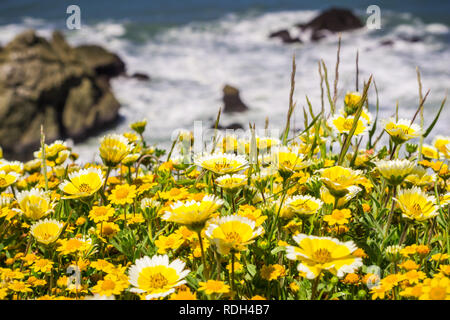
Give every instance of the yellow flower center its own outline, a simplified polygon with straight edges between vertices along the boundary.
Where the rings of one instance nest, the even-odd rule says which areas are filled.
[[[353,125],[353,119],[346,119],[343,124],[343,128],[346,130],[351,130],[351,129]]]
[[[0,186],[4,186],[8,184],[7,183],[6,179],[5,179],[2,177],[0,177]]]
[[[152,288],[159,289],[164,288],[168,283],[168,281],[166,277],[160,273],[155,273],[157,274],[150,275],[148,282],[148,286]]]
[[[117,199],[123,199],[127,197],[129,193],[130,192],[126,189],[120,189],[116,191],[115,195]]]
[[[313,253],[313,259],[317,262],[321,264],[327,263],[327,262],[331,261],[331,253],[326,249],[322,248],[317,250]]]
[[[115,286],[115,282],[111,280],[107,279],[105,280],[104,280],[101,287],[103,288],[101,289],[105,291],[114,290]]]
[[[239,233],[235,232],[236,231],[232,231],[227,233],[226,232],[225,239],[229,242],[234,242],[239,243],[243,240],[242,239]]]
[[[442,287],[434,287],[433,289],[432,287],[429,293],[429,296],[431,300],[445,300],[446,296],[446,289]]]
[[[219,171],[225,169],[227,169],[231,167],[231,164],[226,162],[227,161],[221,161],[223,162],[218,162],[214,163],[214,166],[215,170]]]
[[[77,188],[83,193],[89,193],[93,190],[92,189],[88,184],[84,183],[83,183]]]
[[[420,216],[422,213],[422,209],[420,205],[421,204],[416,203],[412,206],[411,211],[412,215],[415,216]]]

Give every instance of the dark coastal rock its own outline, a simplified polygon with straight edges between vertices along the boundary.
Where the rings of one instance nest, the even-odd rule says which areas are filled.
[[[115,77],[121,75],[125,73],[125,63],[115,54],[108,51],[102,47],[97,45],[82,45],[75,48],[75,51],[78,55],[87,65],[91,69],[95,70],[97,75],[102,75],[106,76],[110,78]]]
[[[273,33],[269,34],[269,38],[279,38],[281,39],[283,43],[288,43],[286,44],[293,43],[302,43],[301,39],[297,37],[295,38],[291,37],[291,36],[288,30],[284,29]]]
[[[134,73],[130,76],[128,77],[136,79],[140,81],[150,81],[150,76],[148,74],[139,72],[135,72],[137,73]]]
[[[0,51],[0,145],[7,156],[26,160],[40,145],[40,127],[43,123],[47,142],[59,139],[72,138],[76,141],[86,138],[94,131],[118,119],[119,102],[115,98],[109,86],[109,78],[120,73],[124,68],[116,58],[112,59],[115,55],[103,49],[95,49],[98,55],[92,60],[85,54],[80,54],[79,48],[73,48],[65,40],[61,33],[55,32],[50,40],[40,37],[32,29],[17,36]]]
[[[351,10],[340,8],[331,8],[321,13],[316,17],[307,23],[303,24],[296,24],[302,30],[306,30],[308,29],[312,31],[311,38],[312,41],[316,41],[321,39],[325,37],[328,33],[333,33],[347,31],[357,29],[363,27],[363,23],[361,21],[357,16],[353,14]]]
[[[225,85],[223,89],[223,91],[224,113],[235,112],[242,112],[248,110],[248,107],[241,101],[239,91],[238,89],[229,85]]]
[[[243,126],[241,124],[237,123],[233,123],[231,124],[226,126],[222,126],[219,124],[217,128],[218,130],[222,130],[233,129],[231,130],[243,129]],[[211,128],[213,129],[215,128],[213,124]]]

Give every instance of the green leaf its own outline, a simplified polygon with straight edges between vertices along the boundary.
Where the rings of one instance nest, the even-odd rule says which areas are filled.
[[[427,137],[434,127],[440,115],[441,111],[442,111],[446,101],[447,97],[445,97],[442,102],[438,112],[436,115],[436,116],[433,121],[427,129],[423,136],[425,138]]]

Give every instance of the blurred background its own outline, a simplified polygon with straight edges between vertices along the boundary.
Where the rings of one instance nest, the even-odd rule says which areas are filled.
[[[28,29],[35,29],[38,35],[49,38],[54,30],[60,30],[70,45],[95,44],[115,53],[124,61],[127,75],[138,73],[136,77],[117,76],[111,79],[110,84],[112,92],[121,106],[118,112],[121,120],[115,126],[94,134],[76,144],[74,149],[87,161],[92,159],[97,151],[99,137],[109,131],[126,132],[131,122],[147,117],[149,142],[168,147],[175,128],[192,129],[194,120],[203,120],[205,126],[212,126],[219,107],[223,106],[223,88],[226,83],[240,90],[240,100],[249,108],[244,112],[223,114],[221,125],[239,124],[246,128],[249,121],[255,122],[257,127],[262,128],[267,116],[271,127],[283,127],[288,106],[292,57],[295,52],[297,65],[295,98],[298,108],[294,115],[294,127],[301,128],[303,121],[302,107],[306,106],[305,95],[309,97],[315,109],[320,110],[320,78],[318,74],[318,61],[323,58],[329,69],[329,79],[333,82],[338,38],[337,33],[327,34],[318,41],[311,40],[311,34],[295,25],[308,23],[326,9],[337,7],[348,9],[360,19],[363,27],[343,32],[339,71],[338,106],[342,106],[343,98],[346,92],[355,90],[355,56],[359,49],[360,84],[373,73],[379,92],[381,117],[393,116],[397,100],[401,117],[411,118],[418,106],[418,89],[416,75],[416,66],[420,67],[424,92],[431,89],[425,105],[426,123],[431,122],[450,84],[450,2],[434,0],[428,1],[348,1],[244,0],[137,0],[121,1],[1,0],[0,5],[0,45],[4,46],[20,33]],[[81,10],[81,30],[69,30],[66,25],[67,6],[77,4]],[[370,30],[365,25],[368,17],[367,6],[377,4],[381,11],[381,30]],[[448,135],[448,106],[436,126],[434,133]],[[294,41],[285,44],[280,37],[269,37],[270,34],[284,29]],[[375,91],[370,91],[370,102],[375,103]],[[375,114],[373,103],[370,111]]]

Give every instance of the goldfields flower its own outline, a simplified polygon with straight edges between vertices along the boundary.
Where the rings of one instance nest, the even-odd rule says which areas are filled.
[[[253,243],[255,238],[260,235],[265,231],[262,227],[256,227],[255,222],[247,218],[237,215],[231,215],[215,219],[210,222],[205,232],[206,236],[210,239],[210,241],[216,245],[218,252],[222,255],[229,254],[230,250],[239,251],[245,250],[247,245]]]
[[[294,213],[300,216],[309,216],[313,215],[319,211],[324,203],[320,200],[308,195],[298,195],[290,198],[286,199],[285,205],[291,209]]]
[[[209,280],[205,282],[199,282],[199,287],[198,291],[204,291],[205,294],[210,295],[216,293],[227,293],[231,290],[230,289],[229,285],[226,285],[223,281]]]
[[[33,224],[30,229],[30,232],[37,241],[46,245],[51,243],[57,240],[59,236],[62,231],[64,225],[62,222],[52,219],[44,219]]]
[[[435,137],[433,141],[433,146],[448,159],[449,157],[450,159],[450,136],[443,136],[439,135]]]
[[[112,190],[110,195],[108,196],[108,200],[110,200],[112,204],[118,205],[133,204],[134,200],[136,196],[136,186],[134,185],[122,184],[124,185],[118,185]]]
[[[9,186],[13,184],[17,181],[20,176],[18,173],[12,171],[7,173],[4,171],[0,171],[0,190],[5,189]]]
[[[46,259],[39,259],[34,263],[32,268],[34,272],[41,272],[46,273],[51,271],[53,267],[54,263],[53,261]]]
[[[48,193],[38,188],[34,188],[28,191],[23,191],[18,193],[16,198],[19,205],[19,212],[23,214],[28,218],[34,220],[38,220],[43,217],[53,212],[54,204],[51,199]]]
[[[433,159],[439,159],[439,151],[435,148],[432,146],[427,144],[423,144],[422,149],[422,156],[423,154],[424,158]]]
[[[122,293],[129,285],[128,283],[117,278],[116,276],[108,274],[109,275],[106,275],[104,279],[97,282],[96,286],[93,287],[91,291],[94,293],[104,296],[118,295]]]
[[[189,274],[190,270],[185,269],[185,263],[178,259],[176,259],[170,263],[167,255],[156,255],[151,258],[147,256],[136,260],[134,265],[131,266],[129,270],[129,282],[134,287],[129,290],[132,292],[145,295],[146,300],[162,298],[176,291],[174,288],[181,286],[187,282],[183,279]]]
[[[422,294],[419,298],[419,300],[450,300],[450,278],[446,277],[436,277],[432,279],[425,279],[423,283]]]
[[[180,234],[174,233],[168,236],[160,235],[157,240],[154,241],[155,245],[158,249],[157,253],[160,254],[166,254],[168,250],[172,250],[174,251],[178,249],[184,242],[183,238]]]
[[[89,213],[89,219],[93,220],[95,224],[103,221],[107,222],[114,215],[115,211],[115,210],[110,204],[106,206],[93,206]]]
[[[348,209],[344,209],[338,210],[340,209],[334,209],[331,215],[325,215],[322,220],[326,221],[329,225],[336,225],[334,224],[343,225],[349,223],[349,219],[351,218],[351,211]]]
[[[227,190],[235,190],[247,184],[247,176],[245,175],[239,174],[235,174],[231,175],[227,174],[221,176],[216,179],[216,184],[220,187]]]
[[[340,166],[333,166],[333,167],[322,169],[320,170],[321,174],[321,180],[323,183],[334,197],[340,198],[346,195],[350,191],[350,187],[355,186],[363,182],[362,171],[358,170],[354,170]]]
[[[228,174],[235,173],[246,168],[248,166],[248,162],[243,155],[239,155],[224,153],[216,153],[212,154],[195,155],[194,159],[194,163],[197,165],[218,175]]]
[[[88,252],[92,247],[92,239],[91,239],[87,237],[73,237],[75,238],[67,239],[60,239],[56,242],[60,245],[57,249],[57,251],[61,252],[62,255],[66,255],[79,252],[81,253]]]
[[[161,218],[164,220],[177,223],[186,226],[190,229],[197,232],[201,231],[204,227],[207,220],[211,218],[223,204],[224,201],[212,195],[205,195],[201,201],[189,200],[191,201],[179,201],[171,205]]]
[[[191,292],[189,288],[187,286],[183,285],[184,286],[180,286],[178,290],[174,293],[170,295],[169,300],[197,300],[197,297],[195,292]]]
[[[68,175],[69,179],[70,180],[66,180],[59,185],[59,189],[65,193],[70,195],[64,197],[68,199],[75,198],[87,197],[91,196],[99,190],[102,186],[104,182],[104,178],[101,169],[92,167],[87,169],[82,169],[76,172],[73,172]]]
[[[397,197],[393,198],[397,203],[402,212],[402,216],[409,219],[419,221],[423,221],[438,215],[438,208],[435,204],[435,196],[428,196],[424,191],[417,187],[414,187],[410,189],[404,189],[400,190]]]
[[[284,266],[277,264],[273,264],[269,265],[263,265],[260,272],[262,278],[268,281],[275,280],[286,275],[286,271]]]
[[[249,205],[240,205],[237,213],[236,214],[247,218],[253,221],[255,221],[255,223],[257,227],[261,225],[267,218],[267,216],[263,215],[261,210]]]
[[[355,120],[354,116],[349,116],[345,117],[341,115],[337,114],[330,121],[329,126],[336,132],[340,134],[346,133],[344,134],[349,134],[351,130],[355,121]],[[368,127],[365,121],[360,117],[357,122],[356,128],[353,136],[357,136],[365,133],[368,129]]]
[[[102,236],[103,237],[111,238],[112,237],[118,232],[120,231],[120,229],[118,225],[112,222],[104,222],[97,224],[97,234]]]
[[[385,121],[384,129],[390,136],[393,142],[397,144],[400,144],[414,138],[418,137],[422,134],[422,130],[420,126],[416,124],[411,124],[411,120],[402,119],[396,120],[392,118],[388,119],[390,120]]]
[[[407,175],[408,176],[413,170],[416,165],[412,162],[406,159],[398,160],[380,160],[376,162],[376,167],[379,172],[388,183],[395,186],[401,184]]]
[[[352,241],[342,242],[334,238],[326,237],[309,236],[305,234],[298,234],[293,237],[295,241],[299,246],[298,247],[290,246],[286,246],[287,258],[293,260],[298,260],[301,262],[298,266],[298,271],[306,273],[306,278],[313,279],[317,277],[325,269],[340,278],[346,273],[352,273],[363,265],[361,258],[357,257],[352,254],[357,248]]]
[[[125,136],[116,134],[111,134],[103,137],[100,141],[100,146],[99,150],[100,152],[100,156],[104,164],[109,167],[114,167],[118,165],[131,151],[131,146],[128,139]]]

